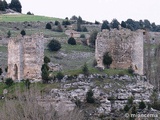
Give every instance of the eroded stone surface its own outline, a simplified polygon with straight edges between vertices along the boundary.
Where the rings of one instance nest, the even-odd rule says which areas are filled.
[[[29,36],[25,36],[23,37],[19,36],[15,38],[11,38],[9,41],[8,46],[8,77],[12,78],[14,80],[30,79],[33,80],[41,80],[41,67],[43,63],[44,53],[44,48],[43,43],[44,45],[43,39],[43,35],[41,34],[34,34],[36,35]]]
[[[98,34],[97,38],[96,43],[95,57],[97,61],[97,67],[99,67],[104,68],[103,61],[103,56],[105,52],[109,52],[109,53],[112,57],[113,61],[111,65],[111,68],[122,68],[126,69],[131,66],[135,71],[137,73],[142,75],[144,70],[143,69],[143,31],[141,30],[133,31],[135,32],[128,30],[130,29],[119,29],[121,30],[114,29],[109,30],[104,30]]]

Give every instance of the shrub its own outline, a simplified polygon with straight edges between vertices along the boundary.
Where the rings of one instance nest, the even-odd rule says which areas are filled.
[[[11,34],[10,29],[7,33],[7,38],[10,38],[11,36]]]
[[[26,34],[25,30],[22,30],[20,34],[22,35],[22,37],[26,35]]]
[[[48,64],[44,63],[42,66],[41,70],[47,69],[45,70],[49,71],[49,67]]]
[[[108,69],[109,67],[112,62],[113,61],[111,56],[110,56],[108,52],[105,52],[103,56],[103,64],[107,66]]]
[[[85,36],[86,35],[82,34],[81,33],[80,38],[85,38]]]
[[[33,15],[30,11],[26,13],[28,14],[26,15]]]
[[[92,65],[93,65],[93,67],[97,66],[97,62],[95,58]]]
[[[118,73],[119,77],[121,77],[125,75],[123,71],[122,71]]]
[[[31,83],[29,79],[25,80],[25,85],[27,89],[30,89],[30,85]]]
[[[82,32],[88,32],[87,28],[86,27],[82,27]]]
[[[5,80],[5,84],[9,87],[13,85],[14,81],[13,82],[12,78],[8,78]]]
[[[89,75],[89,70],[87,65],[86,62],[82,68],[82,71],[84,75]]]
[[[46,64],[50,62],[50,58],[46,56],[44,58],[44,63]]]
[[[143,109],[147,107],[146,106],[144,102],[142,100],[139,104],[139,109]]]
[[[1,67],[0,70],[0,75],[2,75],[3,71]]]
[[[128,112],[130,108],[129,107],[128,105],[125,105],[124,110],[126,112]]]
[[[61,46],[60,42],[54,39],[50,41],[48,45],[49,50],[52,51],[57,51],[62,48],[61,47]]]
[[[72,37],[71,36],[68,40],[68,44],[72,45],[76,45],[76,40]]]
[[[59,21],[55,21],[55,25],[59,25],[61,23]]]
[[[87,92],[86,97],[87,103],[94,103],[95,101],[93,97],[93,93],[94,94],[92,90],[91,89]]]
[[[134,98],[132,96],[128,98],[128,105],[132,105],[133,103]]]
[[[50,23],[47,23],[46,25],[46,29],[52,29],[52,27]]]
[[[132,67],[131,65],[128,69],[128,73],[131,74],[135,73],[134,72],[133,68]]]
[[[43,83],[48,83],[49,79],[49,72],[45,66],[42,70],[41,68],[42,73],[41,74],[43,81]]]
[[[62,72],[58,72],[56,76],[57,79],[60,80],[64,77],[63,73]]]
[[[99,31],[94,31],[90,34],[89,43],[92,45],[90,46],[95,46],[97,36],[98,32]]]

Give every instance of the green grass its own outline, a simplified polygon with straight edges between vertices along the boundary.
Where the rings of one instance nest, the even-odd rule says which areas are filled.
[[[67,44],[63,44],[62,46],[62,50],[63,49],[68,52],[75,51],[88,52],[94,52],[94,49],[87,46],[81,45],[83,44],[71,45]]]
[[[7,47],[5,46],[0,46],[0,52],[7,52]]]
[[[34,22],[39,21],[49,21],[62,20],[62,19],[50,17],[41,16],[33,15],[18,14],[14,15],[16,14],[7,14],[3,15],[0,15],[0,22],[17,22],[32,21]]]

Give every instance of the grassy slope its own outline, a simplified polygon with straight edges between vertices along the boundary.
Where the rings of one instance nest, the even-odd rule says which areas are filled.
[[[34,22],[39,21],[49,21],[62,20],[58,18],[48,17],[42,16],[32,15],[18,14],[19,15],[15,14],[17,15],[13,14],[6,14],[4,15],[0,15],[0,22],[19,22],[30,21]]]

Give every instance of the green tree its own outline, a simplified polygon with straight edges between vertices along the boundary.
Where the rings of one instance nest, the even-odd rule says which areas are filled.
[[[61,45],[59,41],[54,39],[52,39],[47,46],[48,46],[49,50],[52,51],[57,51],[61,49]]]
[[[121,23],[121,27],[126,28],[126,24],[123,20]]]
[[[6,0],[3,0],[3,4],[6,10],[7,8],[8,10],[8,2],[7,4]]]
[[[112,28],[116,28],[119,29],[119,24],[120,24],[117,19],[113,19],[111,24]]]
[[[68,40],[68,44],[72,45],[76,45],[76,40],[72,37],[71,36]]]
[[[47,23],[46,25],[46,29],[52,29],[52,27],[50,23]]]
[[[55,23],[56,26],[60,24],[60,22],[56,20]]]
[[[84,75],[89,75],[89,70],[87,65],[86,62],[82,68],[82,71]]]
[[[87,28],[86,27],[82,27],[82,32],[88,32]]]
[[[139,103],[139,109],[143,109],[147,107],[146,106],[144,102],[142,101],[140,102]]]
[[[10,29],[7,33],[7,38],[10,38],[11,36],[11,34]]]
[[[9,6],[9,8],[16,11],[17,12],[21,13],[22,12],[22,8],[21,4],[19,0],[11,0],[11,2]]]
[[[47,69],[45,70],[49,71],[49,67],[48,64],[44,63],[42,66],[41,71],[44,69]]]
[[[105,21],[103,21],[101,28],[101,32],[103,29],[107,29],[110,30],[109,23],[106,19]]]
[[[22,35],[22,37],[26,35],[26,34],[25,30],[22,30],[20,34]]]
[[[62,72],[58,72],[56,76],[57,79],[60,80],[64,77],[63,73]]]
[[[88,103],[94,103],[95,101],[93,97],[93,93],[94,94],[92,90],[90,89],[86,94],[86,99]]]
[[[80,38],[85,38],[85,36],[86,35],[82,34],[81,33]]]
[[[97,37],[98,31],[94,31],[90,34],[89,43],[92,45],[90,46],[95,46],[96,39]]]
[[[3,1],[0,0],[0,11],[5,11],[5,7]]]
[[[77,23],[77,29],[75,29],[79,32],[83,31],[82,30],[81,25],[80,23]]]
[[[45,66],[42,70],[41,68],[42,72],[41,74],[43,81],[43,83],[48,83],[49,79],[49,72],[46,68]]]
[[[50,62],[50,58],[46,56],[44,58],[44,63],[47,64]]]
[[[8,87],[12,86],[14,82],[12,79],[13,78],[6,78],[5,83]]]
[[[103,64],[107,66],[108,69],[110,65],[111,63],[112,65],[112,61],[113,61],[111,56],[110,56],[108,52],[105,52],[103,56]]]
[[[29,79],[25,80],[25,85],[27,89],[30,89],[30,85],[31,83]]]
[[[83,22],[82,18],[79,16],[77,20],[77,23],[82,24]]]
[[[130,108],[128,105],[125,105],[124,110],[126,112],[128,112]]]

